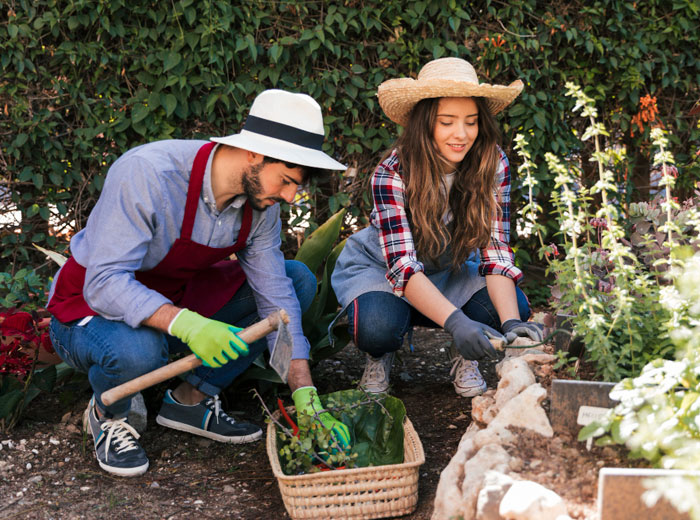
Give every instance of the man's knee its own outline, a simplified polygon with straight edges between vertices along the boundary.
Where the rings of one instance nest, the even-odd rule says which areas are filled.
[[[284,261],[286,274],[292,281],[297,298],[299,302],[303,314],[310,306],[316,294],[317,281],[315,276],[306,265],[299,261],[293,260]]]
[[[120,380],[127,381],[161,367],[168,362],[168,348],[163,333],[147,327],[141,327],[136,329],[132,329],[124,338],[118,341],[110,341],[110,338],[103,338],[103,349],[97,361],[102,367],[105,373],[111,374]]]

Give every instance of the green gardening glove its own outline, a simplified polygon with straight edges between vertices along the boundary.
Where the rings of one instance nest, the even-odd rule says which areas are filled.
[[[239,355],[248,355],[249,351],[247,343],[240,339],[237,335],[242,329],[222,322],[206,318],[195,312],[184,309],[174,318],[169,327],[168,332],[185,343],[197,357],[201,359],[205,366],[217,368],[231,360],[238,359]]]
[[[297,389],[292,395],[298,415],[301,412],[312,416],[316,413],[319,413],[319,421],[325,429],[331,430],[331,435],[335,442],[345,451],[350,447],[350,433],[347,426],[333,417],[330,413],[324,411],[315,386],[305,386]]]

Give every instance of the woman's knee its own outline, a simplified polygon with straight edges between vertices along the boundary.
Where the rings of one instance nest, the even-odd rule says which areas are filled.
[[[359,349],[377,357],[389,352],[394,352],[400,348],[406,333],[409,329],[411,312],[410,307],[407,303],[392,294],[381,292],[371,292],[360,296],[351,303],[348,309],[349,331],[354,342]]]
[[[299,261],[293,260],[284,261],[286,274],[292,281],[297,298],[299,302],[303,314],[310,306],[316,294],[317,284],[316,277],[306,265]]]

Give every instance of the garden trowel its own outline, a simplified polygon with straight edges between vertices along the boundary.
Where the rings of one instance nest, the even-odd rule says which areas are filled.
[[[279,323],[277,329],[277,336],[273,348],[269,363],[271,367],[275,370],[284,383],[287,383],[288,375],[293,349],[293,341],[287,326],[289,319],[285,311],[281,309]]]
[[[254,342],[277,330],[278,334],[273,349],[270,364],[275,370],[284,382],[286,383],[292,354],[292,339],[287,327],[289,320],[287,313],[282,309],[269,315],[264,319],[245,328],[237,335],[248,344]],[[104,392],[101,396],[102,402],[108,406],[115,402],[139,392],[149,387],[198,367],[202,365],[202,361],[193,354],[187,356]]]

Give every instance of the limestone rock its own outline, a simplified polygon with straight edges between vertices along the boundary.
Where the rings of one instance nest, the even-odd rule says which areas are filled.
[[[562,498],[554,492],[534,482],[528,481],[515,481],[505,494],[499,506],[499,513],[504,520],[555,520],[568,514]]]
[[[468,520],[476,518],[476,506],[478,495],[484,483],[484,476],[488,470],[494,470],[503,473],[508,470],[510,455],[506,452],[504,448],[497,444],[489,444],[480,449],[475,456],[468,460],[464,467],[464,479],[462,483],[462,510],[458,512],[463,516],[464,520]]]
[[[478,495],[476,509],[476,518],[479,520],[504,520],[499,511],[500,502],[515,481],[512,478],[502,473],[495,471],[487,471],[484,477],[483,486]]]
[[[493,396],[481,395],[483,396],[477,396],[472,399],[472,407],[471,414],[473,420],[483,424],[489,424],[493,418],[495,418],[498,412],[498,409],[495,405],[495,400]]]
[[[546,391],[540,384],[536,383],[531,385],[505,404],[496,417],[489,425],[489,427],[508,427],[513,426],[527,428],[549,438],[553,437],[553,431],[546,414],[540,405],[541,401],[546,397]]]
[[[495,397],[496,406],[500,409],[509,401],[517,395],[523,390],[536,382],[534,374],[525,360],[518,358],[513,358],[505,361],[501,367],[500,374],[500,379]]]

